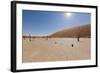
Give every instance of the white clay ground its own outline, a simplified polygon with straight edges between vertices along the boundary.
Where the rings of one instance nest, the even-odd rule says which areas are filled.
[[[90,43],[90,41],[91,43],[90,38],[80,38],[80,40],[78,43],[77,38],[49,38],[47,41],[47,38],[32,38],[30,42],[29,38],[24,38],[26,39],[23,39],[22,55],[22,60],[24,63],[31,62],[43,62],[47,61],[45,62],[50,61],[60,61],[75,60],[86,60],[91,58],[90,53],[91,55],[91,49],[90,45],[91,47]]]

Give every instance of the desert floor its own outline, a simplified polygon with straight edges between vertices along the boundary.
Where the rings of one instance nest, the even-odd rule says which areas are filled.
[[[53,61],[60,61],[75,60],[86,60],[91,58],[91,51],[90,38],[80,38],[80,40],[78,43],[77,38],[48,38],[50,39],[44,38],[32,38],[30,42],[29,38],[25,38],[24,40],[23,38],[22,57],[22,62],[26,63],[29,62],[38,62]]]

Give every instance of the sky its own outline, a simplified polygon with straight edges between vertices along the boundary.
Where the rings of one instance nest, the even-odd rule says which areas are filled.
[[[90,24],[91,22],[91,14],[89,13],[84,13],[68,12],[64,12],[48,11],[43,11],[27,10],[23,10],[22,15],[22,31],[23,35],[27,35],[31,34],[33,36],[47,36],[55,32],[65,29],[73,27],[76,27],[82,25]]]

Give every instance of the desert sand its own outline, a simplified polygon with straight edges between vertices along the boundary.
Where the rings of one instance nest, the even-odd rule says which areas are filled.
[[[22,42],[23,42],[22,45],[23,46],[22,49],[22,62],[26,63],[31,62],[46,62],[51,61],[49,62],[54,61],[61,61],[76,60],[84,60],[91,59],[91,55],[89,54],[91,54],[90,50],[91,52],[90,38],[80,38],[80,41],[77,41],[77,38],[47,38],[49,39],[45,38],[32,38],[30,39],[32,40],[28,40],[31,38],[25,38]]]

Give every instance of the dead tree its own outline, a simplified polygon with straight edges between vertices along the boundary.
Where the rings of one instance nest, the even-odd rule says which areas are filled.
[[[23,36],[24,41],[25,40],[25,36]]]
[[[46,36],[46,40],[50,39],[49,38],[49,36]]]
[[[82,31],[81,33],[81,28],[79,28],[79,30],[77,38],[78,43],[80,40],[81,35]]]
[[[80,41],[80,37],[78,35],[77,39],[78,43]]]
[[[31,41],[31,34],[29,34],[29,41]]]

